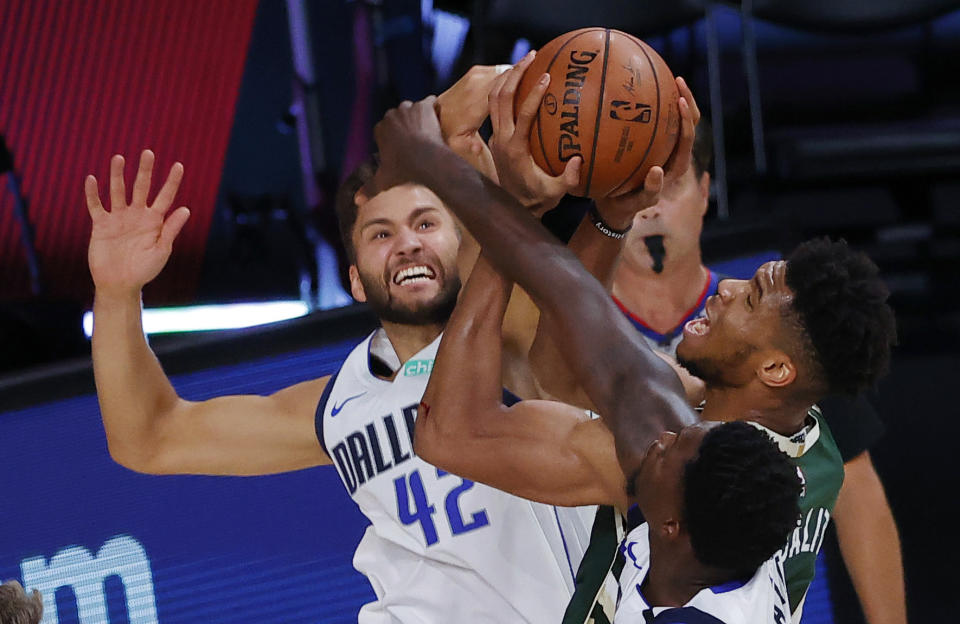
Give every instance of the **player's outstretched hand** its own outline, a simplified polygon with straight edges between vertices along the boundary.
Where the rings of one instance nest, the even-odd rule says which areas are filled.
[[[701,114],[691,91],[682,77],[676,77],[676,83],[679,91],[680,133],[675,147],[664,167],[653,166],[647,175],[643,186],[632,192],[596,200],[597,207],[605,221],[613,225],[629,226],[635,214],[659,202],[660,193],[665,185],[670,184],[681,177],[691,165],[694,139],[696,126],[699,122]]]
[[[431,96],[415,103],[405,100],[396,108],[387,111],[384,117],[374,128],[374,134],[379,152],[379,164],[372,186],[368,187],[367,196],[371,197],[377,193],[397,185],[412,181],[415,177],[415,168],[418,158],[417,150],[430,145],[443,145],[442,133],[435,109],[436,96]]]
[[[124,295],[137,293],[160,272],[171,254],[173,242],[189,217],[189,209],[181,206],[167,216],[183,176],[183,166],[178,162],[173,165],[167,178],[151,205],[147,203],[154,162],[154,153],[144,149],[141,156],[130,203],[128,203],[124,179],[124,158],[120,155],[113,156],[110,165],[110,211],[105,210],[100,199],[97,179],[92,174],[85,178],[86,203],[92,220],[92,230],[88,253],[88,261],[97,292]]]
[[[493,132],[490,142],[490,147],[496,167],[500,185],[538,216],[554,208],[563,196],[578,185],[582,160],[579,156],[570,159],[561,175],[552,176],[539,167],[534,160],[529,147],[529,137],[532,125],[550,81],[550,75],[544,73],[521,104],[514,121],[514,103],[517,88],[525,71],[536,54],[532,51],[511,69],[502,74],[494,83],[489,95],[491,121]]]

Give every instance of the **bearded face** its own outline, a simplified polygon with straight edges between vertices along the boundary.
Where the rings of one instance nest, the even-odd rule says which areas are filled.
[[[741,375],[739,373],[743,364],[754,350],[750,345],[743,345],[742,347],[725,353],[712,354],[708,352],[696,352],[684,357],[678,345],[677,352],[677,362],[694,376],[704,381],[707,386],[712,388],[735,387],[742,385]]]
[[[353,234],[356,259],[350,270],[351,290],[356,300],[368,302],[382,321],[408,325],[444,324],[454,308],[461,285],[457,264],[460,239],[455,222],[438,198],[425,187],[409,184],[391,188],[360,205]]]
[[[751,280],[724,279],[720,282],[717,293],[706,300],[703,316],[688,322],[683,329],[683,338],[676,348],[677,361],[694,375],[704,380],[708,387],[741,387],[754,379],[760,370],[771,375],[768,381],[773,385],[785,385],[776,376],[777,368],[765,369],[784,359],[782,345],[792,340],[789,335],[801,330],[784,324],[784,310],[788,310],[792,295],[785,283],[785,262],[768,262],[760,267]]]

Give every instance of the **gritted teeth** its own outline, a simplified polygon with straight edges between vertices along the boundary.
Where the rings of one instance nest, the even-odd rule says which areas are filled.
[[[409,282],[416,281],[423,281],[435,279],[436,275],[435,271],[427,265],[413,265],[399,271],[394,275],[393,282],[398,285]]]
[[[710,330],[710,321],[705,317],[699,317],[688,322],[685,327],[688,332],[694,335],[701,336],[706,335]]]

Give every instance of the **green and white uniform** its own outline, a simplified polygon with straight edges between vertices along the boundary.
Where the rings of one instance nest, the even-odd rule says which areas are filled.
[[[619,578],[624,566],[625,560],[618,547],[626,535],[626,520],[613,506],[600,506],[597,510],[588,545],[575,577],[575,590],[562,619],[562,624],[609,624],[613,622],[619,587]]]
[[[807,589],[814,576],[816,556],[822,544],[831,513],[843,481],[843,463],[835,441],[818,408],[814,406],[809,410],[805,427],[793,436],[783,436],[754,423],[749,423],[765,431],[796,464],[802,477],[804,485],[800,501],[801,520],[779,553],[785,570],[792,620],[795,624],[799,622]],[[563,618],[563,624],[608,624],[613,621],[619,578],[624,562],[617,549],[624,537],[624,518],[612,508],[602,506],[597,513],[591,535],[591,540],[576,577],[576,589]]]
[[[821,547],[836,499],[843,481],[844,471],[841,455],[831,432],[818,408],[814,406],[809,410],[806,425],[803,430],[789,437],[780,435],[754,423],[750,423],[769,434],[783,451],[793,459],[800,471],[804,484],[800,501],[801,521],[780,552],[784,564],[793,623],[799,622],[807,589],[814,576],[816,557]]]

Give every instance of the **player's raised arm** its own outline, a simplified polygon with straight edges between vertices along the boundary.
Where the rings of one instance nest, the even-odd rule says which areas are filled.
[[[430,380],[419,410],[414,439],[417,456],[443,469],[531,500],[558,505],[611,504],[626,510],[627,502],[624,476],[617,462],[612,435],[600,420],[591,420],[583,410],[562,403],[547,401],[522,401],[509,408],[502,403],[501,376],[501,327],[511,286],[481,255],[445,330]]]
[[[378,182],[385,187],[410,179],[430,187],[474,234],[498,270],[524,287],[543,312],[554,316],[565,339],[560,347],[568,363],[582,379],[592,401],[601,410],[616,439],[618,457],[626,475],[637,469],[648,445],[665,429],[675,430],[694,419],[684,399],[682,386],[670,367],[650,351],[607,294],[606,289],[586,271],[575,255],[555,240],[513,197],[452,155],[442,141],[431,97],[416,104],[406,103],[388,113],[375,130],[383,159]]]
[[[690,167],[696,125],[700,118],[700,113],[689,87],[682,78],[676,78],[679,95],[680,134],[674,151],[663,168],[656,166],[651,168],[641,188],[621,196],[597,199],[567,244],[594,277],[609,288],[625,234],[639,213],[657,203],[661,189],[681,176]],[[589,407],[588,399],[575,374],[561,357],[557,342],[557,328],[552,326],[550,316],[543,316],[530,352],[530,364],[540,390],[544,395],[575,404]],[[684,371],[680,371],[690,401],[695,404],[699,402],[702,389],[697,381]]]
[[[490,93],[490,113],[493,130],[490,146],[500,185],[537,215],[554,208],[564,194],[578,186],[581,158],[573,157],[560,175],[551,176],[537,165],[530,151],[529,137],[534,120],[549,83],[550,74],[544,74],[515,111],[516,94],[521,78],[533,59],[532,52],[511,69],[496,79]],[[586,216],[567,244],[591,274],[608,287],[621,248],[622,236],[617,233],[628,230],[637,213],[656,203],[662,186],[679,177],[689,167],[695,129],[700,113],[689,87],[681,77],[676,80],[680,100],[680,135],[673,153],[664,167],[652,167],[640,189],[618,197],[599,200],[591,215]],[[586,408],[594,407],[580,385],[580,380],[561,356],[554,337],[558,330],[552,326],[549,314],[540,318],[535,339],[528,350],[531,376],[535,382],[536,394]],[[699,403],[703,385],[682,370],[681,378],[693,404]]]
[[[173,241],[189,217],[189,209],[181,207],[168,214],[183,175],[183,166],[177,162],[153,202],[147,204],[154,158],[149,149],[142,154],[131,200],[128,204],[123,174],[124,157],[113,156],[110,173],[110,211],[105,210],[100,200],[96,178],[88,176],[85,182],[86,203],[93,223],[88,259],[95,285],[94,322],[92,349],[96,385],[110,453],[117,462],[139,472],[249,475],[279,472],[329,463],[314,434],[314,410],[327,378],[298,384],[268,397],[255,396],[223,397],[201,402],[186,401],[178,396],[146,342],[141,322],[141,288],[161,271],[171,253]]]

